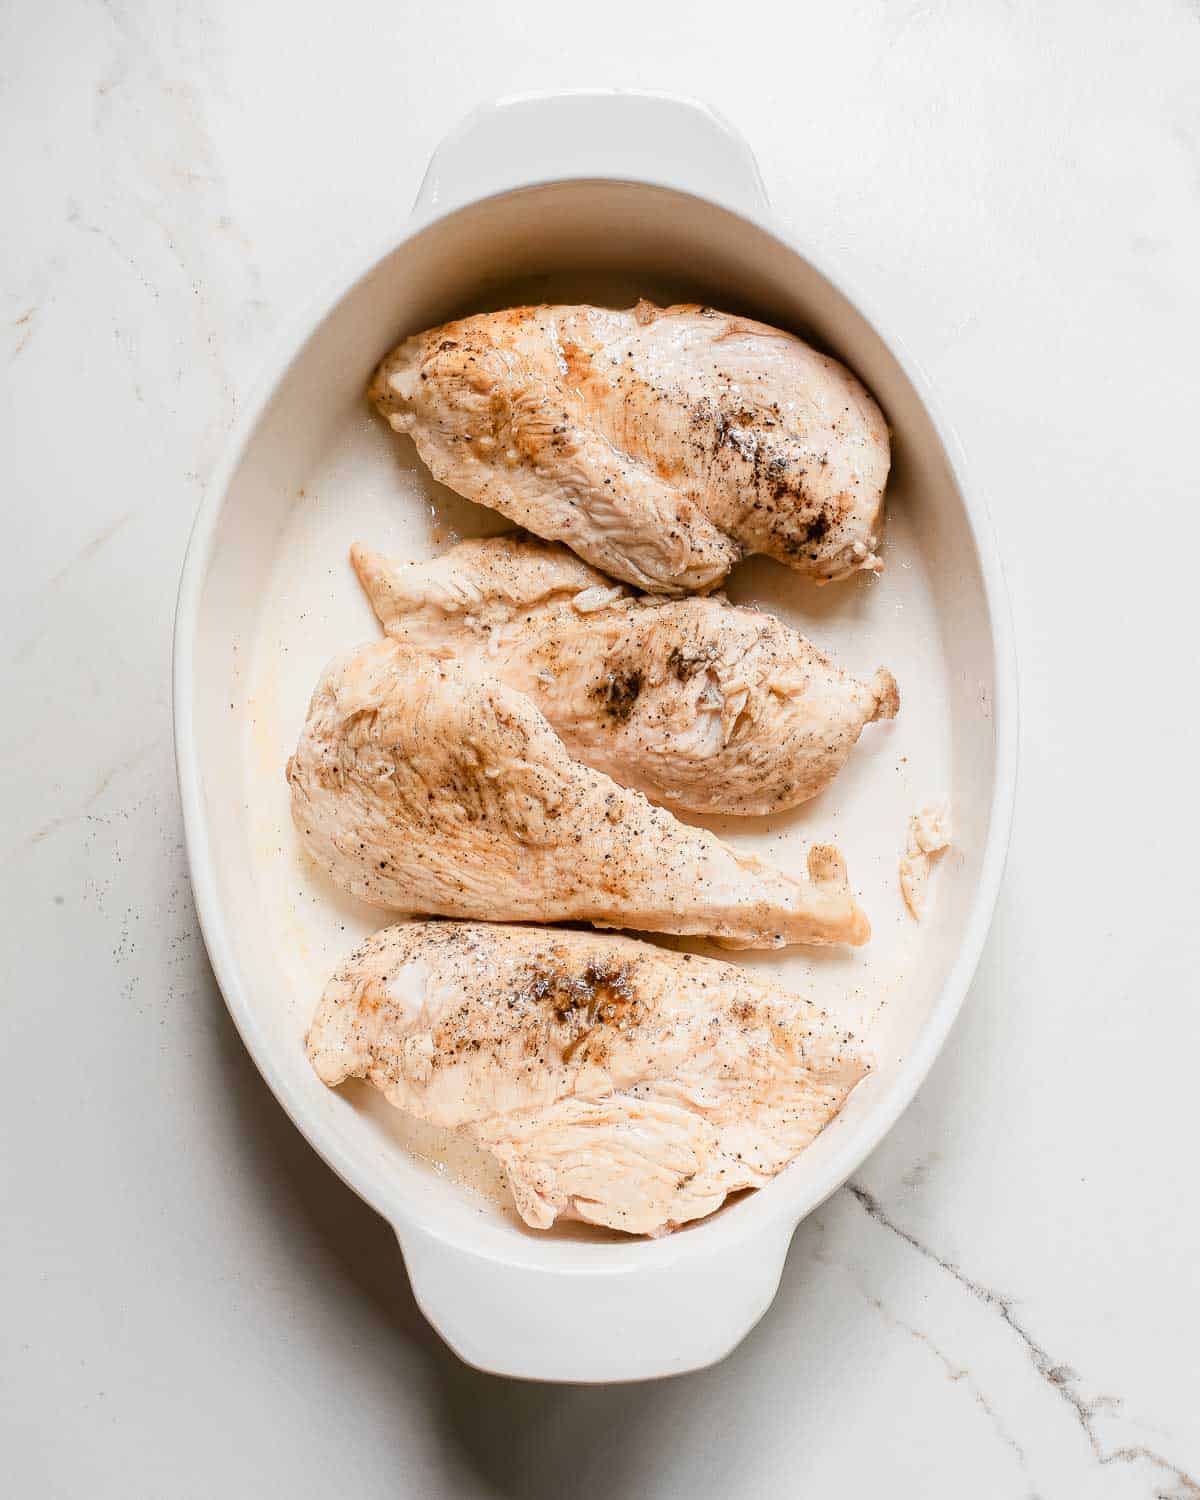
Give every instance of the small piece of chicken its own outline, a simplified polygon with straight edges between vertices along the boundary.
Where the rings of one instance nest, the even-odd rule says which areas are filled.
[[[595,925],[713,936],[735,946],[774,947],[789,943],[863,943],[870,927],[854,900],[840,853],[828,845],[809,850],[809,879],[795,879],[749,856],[739,855],[706,830],[688,827],[638,793],[573,760],[545,718],[524,695],[492,678],[474,679],[463,669],[387,640],[331,664],[314,695],[296,753],[288,764],[293,819],[310,853],[344,889],[373,904],[407,913],[501,920],[587,920]]]
[[[928,881],[933,863],[951,844],[951,823],[949,807],[944,803],[927,805],[909,819],[905,852],[899,863],[899,879],[902,896],[911,916],[920,922],[927,911]]]
[[[710,1213],[733,1191],[762,1185],[791,1161],[836,1114],[869,1067],[853,1040],[822,1011],[768,981],[714,960],[674,953],[632,939],[566,930],[424,922],[386,928],[362,945],[329,982],[307,1037],[307,1053],[319,1077],[332,1087],[349,1077],[365,1077],[399,1108],[437,1126],[466,1129],[503,1164],[520,1215],[532,1228],[547,1229],[558,1218],[575,1218],[633,1233],[656,1234]]]
[[[791,334],[745,318],[690,304],[661,309],[644,300],[627,312],[579,305],[522,307],[462,319],[411,337],[381,362],[368,394],[395,429],[409,433],[436,478],[467,498],[492,507],[543,538],[562,541],[603,571],[653,593],[711,589],[746,553],[765,553],[822,582],[881,567],[876,550],[890,453],[887,425],[873,398],[849,371]]]
[[[869,685],[848,675],[791,628],[769,614],[735,606],[719,597],[675,599],[638,595],[606,578],[563,547],[514,534],[462,543],[429,563],[397,562],[354,546],[350,556],[376,614],[391,638],[461,664],[474,676],[492,675],[529,696],[579,760],[671,807],[707,813],[766,814],[795,806],[822,790],[844,765],[866,722],[895,716],[900,701],[892,674],[880,669]]]

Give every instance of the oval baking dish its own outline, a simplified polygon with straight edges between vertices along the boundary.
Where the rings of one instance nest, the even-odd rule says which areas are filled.
[[[187,845],[197,905],[212,964],[240,1034],[283,1107],[333,1169],[394,1225],[418,1303],[461,1357],[486,1370],[533,1379],[602,1381],[660,1376],[705,1366],[729,1352],[771,1303],[794,1226],[849,1176],[899,1116],[932,1064],[965,995],[987,931],[1002,872],[1015,779],[1015,672],[1000,571],[988,521],[917,369],[855,302],[771,220],[752,156],[733,132],[702,106],[654,94],[591,93],[511,100],[474,113],[435,153],[407,230],[343,281],[284,346],[242,418],[199,512],[183,572],[174,645],[176,744]],[[876,931],[863,954],[819,960],[800,953],[744,961],[774,964],[782,981],[862,1024],[877,1066],[833,1125],[778,1179],[682,1232],[654,1242],[570,1231],[539,1236],[442,1167],[367,1089],[326,1090],[306,1062],[302,1039],[324,981],[358,936],[386,920],[337,894],[303,860],[290,835],[282,768],[322,664],[378,631],[345,559],[356,538],[398,555],[432,556],[446,524],[479,527],[478,513],[449,499],[364,405],[364,388],[376,360],[402,336],[467,311],[531,301],[628,302],[639,296],[707,301],[800,332],[846,361],[879,398],[895,436],[884,575],[816,590],[770,562],[746,563],[729,591],[779,611],[857,671],[885,663],[899,677],[904,708],[826,793],[794,815],[716,824],[724,835],[787,866],[816,834],[838,839]],[[920,928],[901,909],[894,876],[907,814],[935,797],[953,803],[956,845],[938,873],[934,911]]]

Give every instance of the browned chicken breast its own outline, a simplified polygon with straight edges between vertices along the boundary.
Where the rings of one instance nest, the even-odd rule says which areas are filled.
[[[430,563],[397,562],[355,547],[350,556],[383,628],[396,640],[459,663],[474,677],[492,675],[531,697],[575,757],[661,803],[703,813],[764,814],[794,806],[818,793],[840,771],[866,722],[894,716],[899,702],[894,678],[881,668],[869,684],[851,677],[793,630],[769,614],[733,606],[721,597],[662,599],[616,585],[564,548],[516,534],[462,543]]]
[[[490,677],[474,678],[462,667],[386,641],[334,662],[316,690],[296,753],[288,765],[293,818],[308,850],[342,887],[368,902],[398,911],[497,920],[587,920],[597,925],[712,936],[735,946],[773,947],[789,943],[864,943],[870,929],[849,888],[841,855],[830,846],[814,846],[808,855],[809,879],[796,879],[735,851],[705,830],[688,827],[642,795],[575,761],[544,717],[524,695]]]
[[[711,589],[743,553],[765,553],[823,582],[881,566],[876,552],[890,453],[887,425],[873,398],[847,369],[787,332],[695,304],[660,309],[645,300],[626,312],[580,305],[524,307],[467,318],[409,338],[381,363],[369,395],[394,428],[409,433],[436,478],[468,498],[494,508],[543,538],[562,541],[603,571],[653,593]]]
[[[333,1087],[349,1077],[367,1078],[399,1108],[435,1125],[464,1128],[500,1159],[522,1218],[535,1229],[571,1217],[633,1233],[657,1234],[715,1211],[731,1191],[763,1185],[793,1159],[833,1117],[869,1067],[855,1044],[825,1013],[776,985],[715,960],[664,951],[641,941],[587,932],[460,923],[417,923],[384,929],[353,954],[326,989],[307,1039],[308,1056],[321,1079]]]

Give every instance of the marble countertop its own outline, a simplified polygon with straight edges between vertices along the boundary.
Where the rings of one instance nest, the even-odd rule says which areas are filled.
[[[332,7],[17,0],[0,14],[5,346],[2,787],[5,1050],[0,1187],[5,1268],[0,1323],[0,1448],[15,1496],[173,1496],[637,1496],[828,1495],[1135,1500],[1200,1496],[1200,1205],[1197,1188],[1197,546],[1195,334],[1200,321],[1200,21],[1195,4],[861,3],[733,13],[709,0],[654,6],[612,0],[602,16],[540,1],[504,8],[349,0]],[[503,92],[596,83],[674,89],[713,101],[751,141],[779,215],[869,292],[933,378],[991,499],[1010,582],[1022,668],[1023,761],[1013,850],[993,932],[965,1012],[919,1099],[857,1177],[797,1231],[778,1301],[744,1345],[717,1369],[652,1386],[591,1389],[509,1384],[458,1365],[416,1312],[391,1232],[326,1170],[276,1105],[240,1046],[210,975],[190,900],[174,778],[168,665],[176,579],[199,495],[273,334],[347,256],[403,220],[433,144],[473,103]]]

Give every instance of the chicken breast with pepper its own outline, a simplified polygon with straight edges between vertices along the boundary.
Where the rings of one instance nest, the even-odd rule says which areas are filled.
[[[746,553],[764,553],[822,582],[879,567],[878,544],[890,451],[887,424],[871,395],[845,367],[781,329],[691,303],[663,309],[644,301],[624,312],[584,305],[520,307],[458,320],[407,339],[382,362],[369,389],[371,398],[395,430],[409,433],[436,479],[470,499],[494,508],[542,538],[562,541],[603,572],[646,590],[670,594],[712,589]]]
[[[829,845],[809,849],[807,878],[797,879],[730,848],[708,831],[687,826],[642,796],[574,760],[548,722],[526,696],[490,677],[476,678],[460,666],[387,640],[332,663],[314,694],[299,745],[287,768],[293,819],[310,854],[344,888],[365,901],[401,912],[513,921],[583,920],[602,926],[710,936],[734,946],[775,947],[790,943],[863,943],[870,928],[849,887],[841,855]]]
[[[766,814],[793,807],[820,792],[842,768],[866,723],[895,716],[900,701],[893,676],[881,668],[869,683],[853,678],[777,617],[714,597],[671,599],[639,594],[608,579],[562,546],[517,534],[463,542],[432,562],[396,562],[355,546],[351,560],[378,617],[391,638],[460,664],[473,676],[492,675],[531,698],[576,758],[667,806],[701,813]]]
[[[418,923],[388,928],[369,939],[332,978],[307,1036],[307,1053],[320,1079],[332,1087],[353,1076],[368,1079],[399,1108],[435,1125],[466,1130],[500,1160],[522,1219],[537,1230],[572,1217],[632,1233],[656,1235],[715,1211],[732,1191],[763,1185],[800,1153],[837,1113],[869,1066],[854,1039],[819,1009],[770,982],[714,960],[672,953],[632,939],[577,931],[453,923]]]

